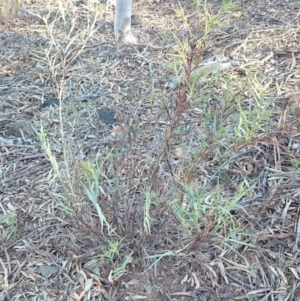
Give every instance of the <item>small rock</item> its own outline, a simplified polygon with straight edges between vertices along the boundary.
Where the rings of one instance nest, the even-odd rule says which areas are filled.
[[[0,145],[22,145],[23,143],[22,137],[21,139],[20,137],[13,139],[9,139],[2,137],[0,137]]]
[[[93,273],[99,276],[101,276],[101,267],[102,265],[101,260],[97,259],[98,258],[94,258],[90,260],[84,264],[84,268]]]
[[[42,275],[42,276],[47,278],[51,276],[57,272],[58,272],[59,268],[57,266],[53,266],[43,265],[45,266],[40,266],[38,270],[38,273]]]
[[[59,106],[59,99],[55,98],[51,99],[49,99],[45,101],[40,105],[39,110],[40,111],[45,108],[48,108],[54,106]]]
[[[25,138],[32,137],[34,134],[34,132],[31,126],[28,122],[24,120],[19,120],[21,121],[16,121],[12,123],[8,130],[7,129],[6,134],[7,136],[22,137],[27,137]]]
[[[97,115],[103,124],[104,123],[106,125],[111,125],[115,124],[117,120],[114,118],[114,114],[112,110],[112,109],[105,107],[104,108],[98,109],[96,112]]]
[[[183,150],[181,147],[179,147],[174,150],[174,154],[175,158],[179,159],[183,158],[184,155]]]

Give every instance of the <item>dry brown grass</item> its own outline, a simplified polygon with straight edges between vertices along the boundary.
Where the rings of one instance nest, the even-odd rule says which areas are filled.
[[[190,26],[186,28],[179,16],[180,6],[177,2],[166,0],[158,4],[139,0],[133,5],[137,16],[133,29],[140,46],[117,50],[113,35],[113,12],[101,13],[94,19],[96,2],[66,1],[60,10],[55,3],[35,1],[21,3],[17,19],[0,27],[0,137],[12,139],[22,137],[23,145],[1,145],[0,161],[0,300],[245,300],[300,300],[299,279],[299,124],[299,6],[293,1],[232,1],[240,8],[228,9],[219,15],[218,22],[201,45],[194,43],[204,37],[204,11],[197,15],[193,1],[179,1]],[[208,74],[192,87],[195,62],[203,62],[214,56],[239,62],[238,66],[219,74]],[[118,123],[113,128],[102,123],[98,115],[101,108],[112,108]],[[90,201],[85,189],[92,191],[95,183],[102,188],[96,199],[106,220],[101,221],[98,210]],[[165,89],[166,84],[174,74],[173,65],[180,66],[181,82],[176,90]],[[209,1],[207,7],[212,17],[219,13],[222,1]],[[59,98],[59,105],[39,110],[42,103],[52,98]],[[182,55],[183,44],[189,49]],[[46,137],[43,144],[38,137]]]

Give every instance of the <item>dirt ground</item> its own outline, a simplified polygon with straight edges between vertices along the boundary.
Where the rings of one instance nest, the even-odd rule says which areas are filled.
[[[182,82],[174,84],[175,73],[173,68],[182,56],[180,46],[196,37],[203,38],[205,23],[195,11],[195,6],[191,0],[133,1],[133,31],[140,45],[117,47],[113,34],[113,9],[100,14],[93,24],[95,2],[73,1],[74,12],[67,6],[65,11],[49,1],[23,0],[18,10],[17,18],[0,24],[0,136],[14,143],[0,142],[0,301],[17,300],[211,300],[271,300],[285,301],[300,300],[299,229],[300,188],[299,160],[300,150],[299,122],[300,80],[300,1],[234,0],[224,10],[203,43],[199,59],[206,61],[213,57],[223,62],[227,60],[238,62],[238,66],[227,70],[211,82],[201,81],[194,96],[188,95]],[[235,207],[222,215],[222,203],[212,210],[208,206],[197,226],[188,226],[187,235],[169,207],[177,197],[184,204],[187,195],[177,193],[178,182],[205,191],[207,205],[211,198],[231,200],[245,185],[248,190],[240,199],[239,208]],[[107,219],[116,231],[101,225],[95,208],[89,205],[80,183],[90,184],[81,170],[92,177],[88,160],[96,160],[102,168],[97,176],[104,191],[99,201]],[[250,117],[237,112],[251,111],[257,105],[267,112],[256,125],[250,124],[243,133],[248,139],[233,140],[233,129],[238,122],[233,116],[238,116],[243,129]],[[144,211],[140,205],[145,191],[155,196],[155,205],[151,206],[151,213],[155,220],[152,230],[147,232],[143,226]],[[207,7],[212,25],[222,5],[222,1],[207,0]],[[102,257],[108,249],[109,241],[117,241],[121,244],[111,261]],[[208,118],[205,112],[217,112],[209,128],[203,126]],[[46,137],[56,161],[52,160],[41,137]],[[221,129],[224,124],[223,137],[217,137],[213,129]],[[189,146],[183,153],[181,145]],[[213,194],[218,187],[220,195]],[[182,8],[186,16],[179,15]]]

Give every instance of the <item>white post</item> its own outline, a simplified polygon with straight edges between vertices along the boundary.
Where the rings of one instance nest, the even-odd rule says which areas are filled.
[[[137,44],[137,40],[136,39],[133,35],[131,29],[131,20],[132,4],[132,0],[116,0],[115,18],[114,27],[114,32],[117,42],[119,46],[125,44]]]

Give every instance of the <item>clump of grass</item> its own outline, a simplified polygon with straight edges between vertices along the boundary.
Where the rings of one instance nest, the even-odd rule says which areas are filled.
[[[87,24],[84,29],[78,30],[77,26],[80,15],[78,8],[71,3],[64,3],[62,0],[57,1],[55,6],[50,9],[47,15],[43,16],[36,15],[45,25],[45,30],[41,34],[48,42],[44,48],[44,49],[35,52],[36,60],[42,63],[46,63],[51,74],[53,82],[63,82],[63,79],[69,76],[69,71],[72,67],[73,64],[83,52],[88,42],[90,41],[97,30],[97,22],[104,11],[103,5],[91,8],[92,16],[87,11]],[[58,30],[65,35],[57,39],[57,34]],[[61,30],[61,24],[63,24],[63,30]],[[60,90],[64,91],[62,86]]]
[[[199,237],[219,236],[220,241],[228,240],[234,233],[247,234],[231,213],[239,208],[238,203],[251,189],[242,183],[236,192],[230,195],[223,193],[221,183],[205,187],[205,176],[198,180],[201,168],[205,160],[217,161],[222,155],[220,148],[230,149],[235,139],[231,123],[235,119],[227,113],[232,102],[241,102],[239,112],[233,112],[243,119],[238,130],[243,133],[245,141],[254,136],[255,121],[261,127],[264,117],[259,120],[254,116],[244,114],[242,100],[234,99],[238,92],[230,90],[229,80],[217,102],[219,111],[211,109],[207,103],[214,85],[220,80],[219,74],[213,75],[203,88],[199,82],[208,76],[200,72],[195,72],[202,58],[204,43],[210,32],[217,25],[219,16],[210,14],[205,3],[196,2],[197,13],[204,11],[205,19],[202,33],[196,36],[189,27],[183,9],[178,10],[177,14],[184,24],[188,34],[184,40],[177,39],[178,56],[173,65],[174,72],[180,79],[175,98],[162,97],[160,109],[164,120],[164,125],[159,131],[161,146],[151,154],[145,155],[145,145],[116,145],[109,150],[103,146],[100,162],[89,158],[77,162],[65,131],[65,126],[62,101],[59,108],[60,137],[63,144],[62,151],[62,166],[58,161],[45,134],[41,133],[41,142],[55,174],[61,185],[61,192],[56,194],[62,209],[77,220],[82,228],[86,229],[96,236],[103,249],[101,256],[112,265],[108,278],[112,283],[120,278],[126,271],[134,266],[136,271],[143,272],[156,265],[165,257],[176,256],[184,256]],[[67,82],[67,76],[73,63],[77,60],[96,28],[97,11],[87,31],[78,33],[75,29],[77,15],[74,9],[71,20],[59,1],[58,14],[55,19],[50,21],[50,15],[44,18],[45,32],[49,42],[47,48],[39,54],[38,60],[47,64],[53,80],[57,85],[58,97],[62,100]],[[196,105],[203,109],[203,120],[206,130],[200,145],[197,139],[181,139],[187,132],[183,118],[190,108]],[[175,165],[171,158],[173,149],[176,144],[188,152],[180,167]],[[65,43],[59,42],[55,37],[55,27],[58,20],[62,21],[66,29]],[[142,135],[146,127],[145,123],[136,134]],[[263,104],[263,94],[256,102]],[[228,140],[228,126],[232,136]],[[246,123],[247,118],[252,123],[252,127]],[[169,193],[161,193],[167,187]],[[253,135],[248,134],[248,129],[253,131]],[[155,136],[155,123],[152,129]],[[151,99],[155,100],[154,94]]]
[[[0,0],[0,21],[5,22],[3,23],[8,23],[14,20],[17,16],[18,9],[19,5],[19,0]]]
[[[18,220],[17,212],[16,210],[12,210],[7,212],[6,212],[2,215],[0,215],[0,224],[6,224],[8,227],[8,233],[5,233],[7,234],[2,237],[8,239],[11,235],[17,237],[20,235],[21,231]],[[4,236],[8,235],[7,236],[7,237]],[[3,232],[2,234],[4,234]]]

